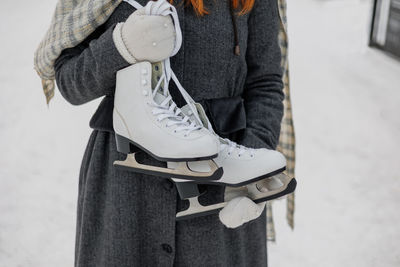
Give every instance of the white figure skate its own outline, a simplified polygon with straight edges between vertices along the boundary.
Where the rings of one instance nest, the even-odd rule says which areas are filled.
[[[153,74],[152,65],[148,62],[140,62],[119,71],[117,73],[113,118],[113,124],[116,136],[117,150],[128,155],[126,161],[117,161],[113,164],[118,168],[126,169],[142,173],[165,177],[174,177],[199,181],[218,179],[222,176],[222,170],[214,162],[209,160],[216,157],[219,150],[219,143],[215,136],[208,130],[192,121],[186,116],[181,111],[176,105],[170,95],[168,89],[169,82],[171,78],[177,83],[177,79],[170,67],[169,58],[161,63],[162,74],[159,78],[157,83],[153,88],[152,83]],[[153,15],[171,15],[174,21],[176,33],[177,33],[176,44],[173,55],[179,50],[182,38],[175,8],[165,1],[150,2],[145,6],[146,14]],[[136,159],[135,155],[138,151],[143,151],[160,161],[178,162],[173,168],[164,168],[141,164]],[[202,172],[190,170],[187,164],[188,161],[197,161],[205,159],[209,167],[208,171]],[[182,86],[177,84],[179,89],[184,90]],[[186,100],[186,91],[184,96]]]
[[[126,161],[117,161],[113,164],[118,168],[132,170],[137,172],[166,177],[174,176],[179,178],[200,181],[207,179],[219,179],[223,170],[213,162],[209,160],[217,156],[219,145],[215,136],[206,129],[195,123],[185,116],[172,100],[166,86],[162,87],[161,83],[167,84],[166,75],[162,75],[155,88],[151,87],[152,67],[149,62],[141,62],[119,71],[117,75],[113,120],[114,129],[116,134],[117,150],[128,155]],[[143,151],[160,161],[172,161],[177,163],[172,169],[140,164],[136,161],[135,152]],[[187,161],[205,160],[209,168],[206,172],[190,170]]]
[[[195,181],[195,183],[221,185],[233,187],[240,187],[278,174],[282,172],[286,169],[286,159],[280,152],[263,148],[261,149],[251,149],[237,144],[227,139],[219,138],[220,142],[220,150],[217,157],[213,161],[219,166],[223,168],[224,172],[221,179],[213,181]],[[207,161],[198,161],[194,162],[188,162],[189,169],[206,172],[209,168],[209,165]],[[169,162],[168,166],[172,167],[176,167],[177,163]],[[175,179],[174,179],[175,182],[186,182]]]
[[[296,186],[296,182],[294,178],[290,178],[282,173],[286,168],[286,159],[280,152],[273,150],[263,149],[251,149],[237,144],[227,139],[219,138],[220,142],[220,151],[217,158],[213,160],[216,164],[224,169],[222,177],[217,181],[192,182],[173,179],[176,185],[181,198],[189,200],[190,205],[188,209],[177,214],[177,220],[191,218],[216,213],[226,205],[230,198],[225,198],[226,202],[208,206],[202,206],[198,200],[199,192],[196,183],[221,185],[225,185],[231,187],[232,191],[244,193],[242,195],[251,198],[256,204],[280,197],[289,193],[293,192]],[[194,118],[191,110],[186,106],[182,108],[185,114],[192,115],[191,119],[204,125],[213,133],[211,125],[205,114],[204,110],[200,104],[195,104],[198,115]],[[206,171],[208,167],[205,161],[189,162],[190,169],[200,171]],[[173,162],[168,162],[168,166],[174,167],[177,164]],[[190,104],[194,104],[191,98]],[[233,196],[238,196],[238,194],[233,194]],[[197,121],[198,117],[201,121]]]
[[[220,143],[220,149],[217,157],[213,160],[216,164],[224,169],[224,173],[220,180],[214,181],[200,181],[196,183],[222,185],[234,187],[239,187],[273,176],[282,172],[286,169],[286,159],[280,152],[264,148],[258,149],[253,149],[245,147],[227,139],[220,138],[217,134],[215,134],[202,106],[196,102],[184,91],[183,94],[187,94],[186,96],[189,100],[189,104],[183,107],[182,111],[185,115],[190,116],[191,120],[196,122],[197,125],[202,125],[215,135],[218,139]],[[209,167],[207,161],[188,162],[189,169],[199,171],[207,171]],[[169,161],[168,166],[172,167],[176,167],[177,163]],[[175,182],[186,182],[175,179],[174,179]]]

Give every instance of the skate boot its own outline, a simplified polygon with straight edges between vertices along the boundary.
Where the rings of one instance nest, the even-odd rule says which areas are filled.
[[[263,148],[259,149],[252,149],[237,144],[227,139],[219,138],[220,144],[220,150],[217,157],[213,161],[219,166],[223,168],[224,172],[222,176],[219,180],[211,181],[195,181],[195,183],[219,185],[234,187],[240,187],[278,174],[282,172],[286,169],[286,159],[280,152]],[[205,172],[210,167],[207,161],[197,161],[195,162],[188,162],[188,166],[192,170]],[[176,167],[177,163],[169,162],[167,166]],[[177,179],[174,179],[175,182],[182,182]]]
[[[217,157],[219,149],[218,141],[215,136],[202,126],[197,124],[184,115],[171,98],[168,89],[168,80],[164,63],[160,64],[163,73],[154,88],[152,88],[152,79],[153,75],[152,66],[149,62],[140,62],[117,72],[117,77],[113,118],[113,124],[116,136],[117,150],[128,155],[125,161],[117,161],[113,164],[118,168],[165,177],[177,177],[183,179],[189,179],[198,181],[208,179],[218,179],[223,171],[213,162],[208,160]],[[159,161],[168,161],[177,162],[173,169],[140,164],[136,161],[135,152],[144,151]],[[187,165],[187,161],[196,161],[205,159],[210,169],[205,172],[198,172],[190,170]]]
[[[191,99],[189,104],[182,108],[183,113],[190,117],[190,119],[198,124],[203,125],[218,138],[220,145],[220,149],[217,157],[213,160],[216,164],[224,169],[224,173],[220,179],[216,181],[200,181],[197,183],[219,185],[235,187],[239,187],[273,176],[282,172],[286,169],[286,159],[280,152],[264,148],[258,149],[254,149],[245,147],[227,139],[221,138],[215,134],[207,117],[203,108],[200,104],[196,103]],[[205,161],[188,162],[190,169],[198,171],[207,171],[209,164]],[[195,105],[195,115],[189,107],[189,105]],[[177,163],[169,162],[167,166],[175,167]],[[175,183],[181,181],[174,179]]]

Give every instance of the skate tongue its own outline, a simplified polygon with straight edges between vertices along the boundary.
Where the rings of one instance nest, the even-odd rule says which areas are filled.
[[[160,104],[168,97],[164,95],[158,92],[157,92],[155,96],[154,95],[154,100],[157,104],[161,105]]]
[[[220,149],[221,151],[228,147],[232,147],[232,145],[235,149],[238,148],[238,145],[235,143],[227,139],[219,137],[220,145],[221,143]]]
[[[200,121],[198,120],[190,107],[189,104],[187,104],[181,108],[182,112],[187,116],[193,121],[197,123],[198,125],[202,125],[209,129],[210,130],[212,130],[212,128],[210,129],[211,126],[209,122],[207,116],[206,118],[205,112],[202,106],[198,103],[192,103],[194,106]]]
[[[245,146],[240,145],[228,139],[219,137],[220,145],[220,152],[226,149],[230,149],[228,150],[228,154],[233,151],[236,150],[237,150],[239,155],[243,153],[250,153],[251,156],[255,155],[253,153],[254,149],[245,147]]]
[[[161,104],[168,96],[168,95],[166,96],[159,92],[157,92],[154,97],[153,99],[155,103],[157,103],[158,105],[162,105]],[[182,119],[183,119],[183,117],[179,118],[178,117],[176,118],[170,118],[170,120],[179,121]],[[171,101],[172,101],[171,99],[170,103],[171,105]],[[186,124],[188,124],[187,121]]]
[[[226,139],[219,137],[219,139],[220,143],[228,146],[229,144],[229,143]]]

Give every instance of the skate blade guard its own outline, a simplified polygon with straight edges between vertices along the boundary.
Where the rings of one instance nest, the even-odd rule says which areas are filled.
[[[191,219],[204,216],[215,214],[225,207],[227,203],[225,202],[207,206],[204,206],[198,202],[198,197],[188,199],[190,205],[188,209],[177,213],[176,216],[176,221],[179,221]]]
[[[284,196],[294,192],[297,186],[297,182],[295,178],[290,177],[284,173],[282,173],[274,177],[281,181],[283,185],[279,188],[266,191],[263,192],[261,183],[254,183],[247,186],[249,196],[256,204],[280,198]]]
[[[241,194],[251,199],[257,204],[279,198],[294,192],[296,188],[297,184],[296,179],[290,177],[284,173],[281,173],[277,175],[269,178],[277,178],[282,182],[282,186],[276,189],[270,190],[263,192],[262,187],[260,187],[260,183],[254,183],[244,186]],[[225,199],[225,202],[220,203],[207,206],[204,206],[200,204],[197,197],[188,198],[189,202],[189,208],[176,214],[176,220],[178,221],[190,219],[198,217],[210,215],[215,214],[225,207],[230,199]],[[231,198],[239,196],[240,195],[235,195]]]

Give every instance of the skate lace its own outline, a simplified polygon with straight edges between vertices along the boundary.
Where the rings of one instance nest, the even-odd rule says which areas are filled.
[[[153,107],[152,114],[156,116],[158,121],[162,121],[167,119],[166,125],[164,126],[168,127],[177,126],[174,130],[175,133],[185,131],[185,136],[189,135],[192,131],[200,130],[202,127],[194,122],[190,121],[189,117],[185,115],[172,99],[172,98],[167,89],[168,87],[168,81],[167,74],[163,73],[158,82],[155,88],[152,93],[152,103],[147,103]],[[156,95],[160,92],[165,98],[161,103],[157,103],[155,100]],[[164,63],[163,65],[163,69],[167,69]],[[161,86],[162,82],[164,82],[164,87]]]
[[[174,132],[185,131],[185,136],[189,135],[191,132],[202,129],[203,126],[198,116],[197,111],[194,105],[194,102],[180,83],[170,66],[170,59],[168,58],[162,62],[163,73],[152,93],[153,102],[147,103],[153,107],[152,114],[156,116],[158,121],[167,120],[165,127],[170,127],[175,126]],[[166,16],[171,15],[173,20],[176,34],[175,39],[175,45],[170,57],[174,56],[179,50],[182,44],[182,34],[176,9],[173,5],[164,0],[160,0],[156,1],[149,1],[145,7],[145,15],[159,15]],[[183,113],[173,100],[168,90],[170,79],[174,81],[186,102],[189,104],[190,108],[194,114],[200,125],[196,124],[196,122],[190,120],[190,118]],[[142,8],[142,5],[133,0],[125,0],[137,9]],[[155,100],[159,92],[166,98],[161,103],[157,103]]]
[[[255,149],[246,147],[242,145],[240,145],[228,139],[224,139],[220,138],[222,139],[221,145],[220,147],[221,151],[227,148],[228,148],[228,155],[230,155],[235,151],[237,151],[238,156],[240,157],[244,154],[248,152],[251,157],[254,157],[255,153]]]

